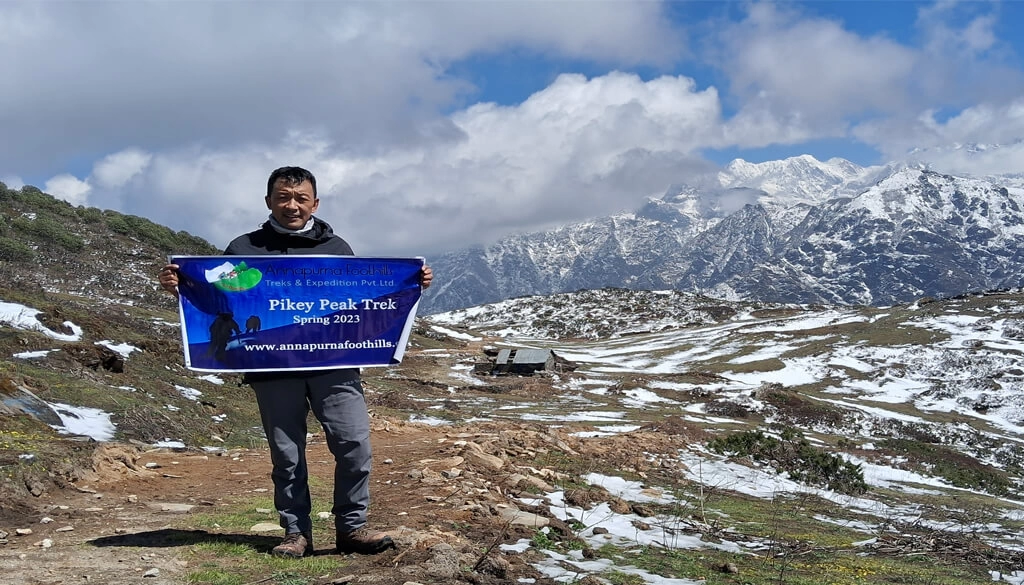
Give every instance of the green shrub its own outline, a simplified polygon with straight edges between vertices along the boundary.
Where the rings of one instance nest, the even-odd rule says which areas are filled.
[[[59,222],[48,215],[39,214],[34,220],[23,217],[14,218],[11,223],[14,228],[26,234],[34,236],[40,245],[56,244],[70,251],[80,251],[84,246],[84,242],[78,237],[70,232]]]
[[[36,211],[48,211],[60,216],[67,217],[76,217],[76,212],[75,207],[65,201],[43,192],[36,187],[30,185],[26,185],[19,191],[14,193],[14,199],[18,201],[26,204]]]
[[[130,234],[132,230],[130,226],[121,214],[108,211],[104,213],[106,226],[113,232],[123,234]]]
[[[716,438],[708,443],[708,448],[717,453],[748,457],[754,461],[769,464],[787,473],[791,479],[810,485],[820,486],[845,494],[857,495],[865,493],[868,488],[860,466],[846,461],[840,457],[812,446],[797,429],[787,427],[782,430],[780,438],[768,436],[759,430],[742,432]]]
[[[132,215],[125,215],[111,211],[104,211],[104,215],[107,227],[114,232],[130,236],[151,244],[165,252],[197,254],[218,254],[219,250],[203,239],[183,231],[175,232],[168,228],[141,217]]]
[[[79,217],[84,221],[91,224],[103,223],[103,211],[94,207],[87,207],[79,206],[76,210]]]
[[[0,260],[15,262],[27,262],[32,261],[35,257],[35,252],[28,246],[18,241],[4,237],[0,237]]]
[[[175,243],[172,251],[177,253],[203,255],[215,255],[220,254],[220,249],[214,246],[209,242],[202,238],[191,234],[185,231],[178,231],[173,238]]]

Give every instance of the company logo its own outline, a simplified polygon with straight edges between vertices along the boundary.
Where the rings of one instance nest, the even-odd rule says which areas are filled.
[[[228,262],[205,272],[206,279],[218,289],[227,292],[241,292],[255,287],[262,279],[262,273],[257,269],[248,267],[244,261],[234,265]]]

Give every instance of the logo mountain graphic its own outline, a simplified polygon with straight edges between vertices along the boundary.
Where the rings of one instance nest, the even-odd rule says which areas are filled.
[[[206,273],[207,280],[220,290],[227,292],[241,292],[255,287],[262,279],[262,273],[257,269],[248,267],[243,261],[236,266],[226,263]]]

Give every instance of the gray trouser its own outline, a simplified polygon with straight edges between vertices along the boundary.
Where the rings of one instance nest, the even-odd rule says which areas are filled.
[[[333,512],[337,530],[344,533],[365,525],[369,499],[369,478],[371,463],[369,418],[360,381],[342,372],[328,371],[324,373],[270,379],[250,382],[255,392],[264,429],[270,446],[275,506],[280,515],[280,523],[287,533],[312,531],[311,505],[306,458],[307,415],[310,409],[322,425],[330,451],[334,455],[335,465]]]

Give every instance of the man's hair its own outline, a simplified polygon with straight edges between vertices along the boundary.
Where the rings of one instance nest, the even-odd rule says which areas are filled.
[[[317,196],[317,191],[316,180],[313,174],[304,168],[291,166],[287,166],[276,169],[272,172],[268,180],[267,189],[267,198],[272,195],[274,186],[279,179],[289,186],[295,186],[300,184],[305,181],[310,181],[315,199]]]

